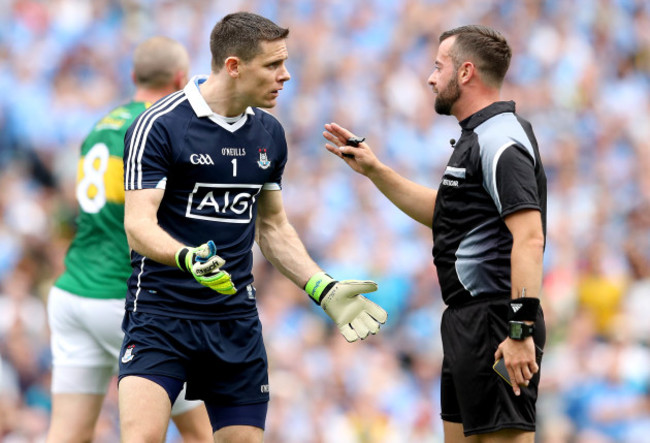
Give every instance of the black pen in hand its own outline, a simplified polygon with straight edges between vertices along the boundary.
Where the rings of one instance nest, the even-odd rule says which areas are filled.
[[[364,142],[365,141],[365,137],[361,137],[353,136],[355,137],[351,137],[346,140],[346,144],[347,146],[358,147],[360,143]],[[353,158],[354,158],[354,155],[350,154],[343,154],[344,157]]]

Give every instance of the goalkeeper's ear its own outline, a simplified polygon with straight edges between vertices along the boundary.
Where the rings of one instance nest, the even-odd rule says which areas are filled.
[[[242,63],[241,59],[235,56],[231,56],[226,58],[224,62],[224,67],[229,76],[234,79],[238,78],[240,74],[240,63]]]

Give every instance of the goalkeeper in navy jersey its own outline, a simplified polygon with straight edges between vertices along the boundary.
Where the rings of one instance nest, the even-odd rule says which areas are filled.
[[[193,77],[183,90],[165,97],[140,116],[126,132],[124,157],[125,199],[125,228],[132,251],[133,274],[129,277],[119,382],[121,436],[125,442],[162,440],[169,414],[169,406],[187,381],[187,398],[204,400],[217,441],[262,442],[270,388],[266,356],[256,304],[252,270],[252,248],[255,240],[266,258],[284,275],[303,289],[332,319],[349,342],[375,334],[386,320],[386,311],[360,294],[377,290],[374,281],[334,280],[311,259],[286,216],[282,200],[282,176],[287,158],[287,144],[281,123],[260,108],[272,108],[290,75],[286,68],[288,30],[259,15],[244,12],[227,15],[213,28],[210,39],[212,66],[211,75]]]
[[[540,301],[546,218],[546,177],[531,124],[516,114],[514,102],[500,100],[501,86],[509,66],[512,51],[502,34],[485,26],[467,25],[444,32],[441,36],[433,72],[427,81],[436,93],[435,108],[437,113],[457,117],[462,131],[458,141],[452,141],[452,153],[437,191],[408,180],[378,160],[366,142],[352,148],[353,133],[334,123],[325,125],[326,148],[344,160],[354,170],[368,177],[384,195],[409,216],[433,230],[433,255],[444,301],[448,306],[442,315],[441,334],[444,352],[441,375],[441,414],[446,441],[461,442],[491,441],[529,443],[534,442],[540,358],[547,337]]]

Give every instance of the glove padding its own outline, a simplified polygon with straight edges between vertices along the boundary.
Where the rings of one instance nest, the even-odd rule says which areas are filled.
[[[216,246],[214,242],[211,240],[204,244],[194,248],[184,247],[178,250],[175,256],[177,266],[183,271],[191,273],[194,278],[201,284],[213,290],[222,294],[234,294],[237,292],[231,279],[231,275],[227,272],[220,269],[225,263],[225,260],[218,256]]]
[[[314,275],[305,286],[305,290],[316,303],[320,305],[329,317],[335,322],[344,338],[349,342],[353,342],[359,339],[364,339],[370,334],[376,334],[387,319],[387,312],[376,304],[360,294],[377,291],[377,284],[372,281],[348,280],[336,281],[322,271]]]

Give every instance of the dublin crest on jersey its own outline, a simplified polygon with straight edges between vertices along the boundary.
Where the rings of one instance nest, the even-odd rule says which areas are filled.
[[[259,157],[258,164],[261,169],[267,169],[271,164],[271,163],[268,159],[267,152],[266,148],[259,148]]]
[[[135,347],[135,345],[129,345],[126,349],[126,350],[121,360],[122,362],[123,363],[127,363],[134,359],[133,351]]]

